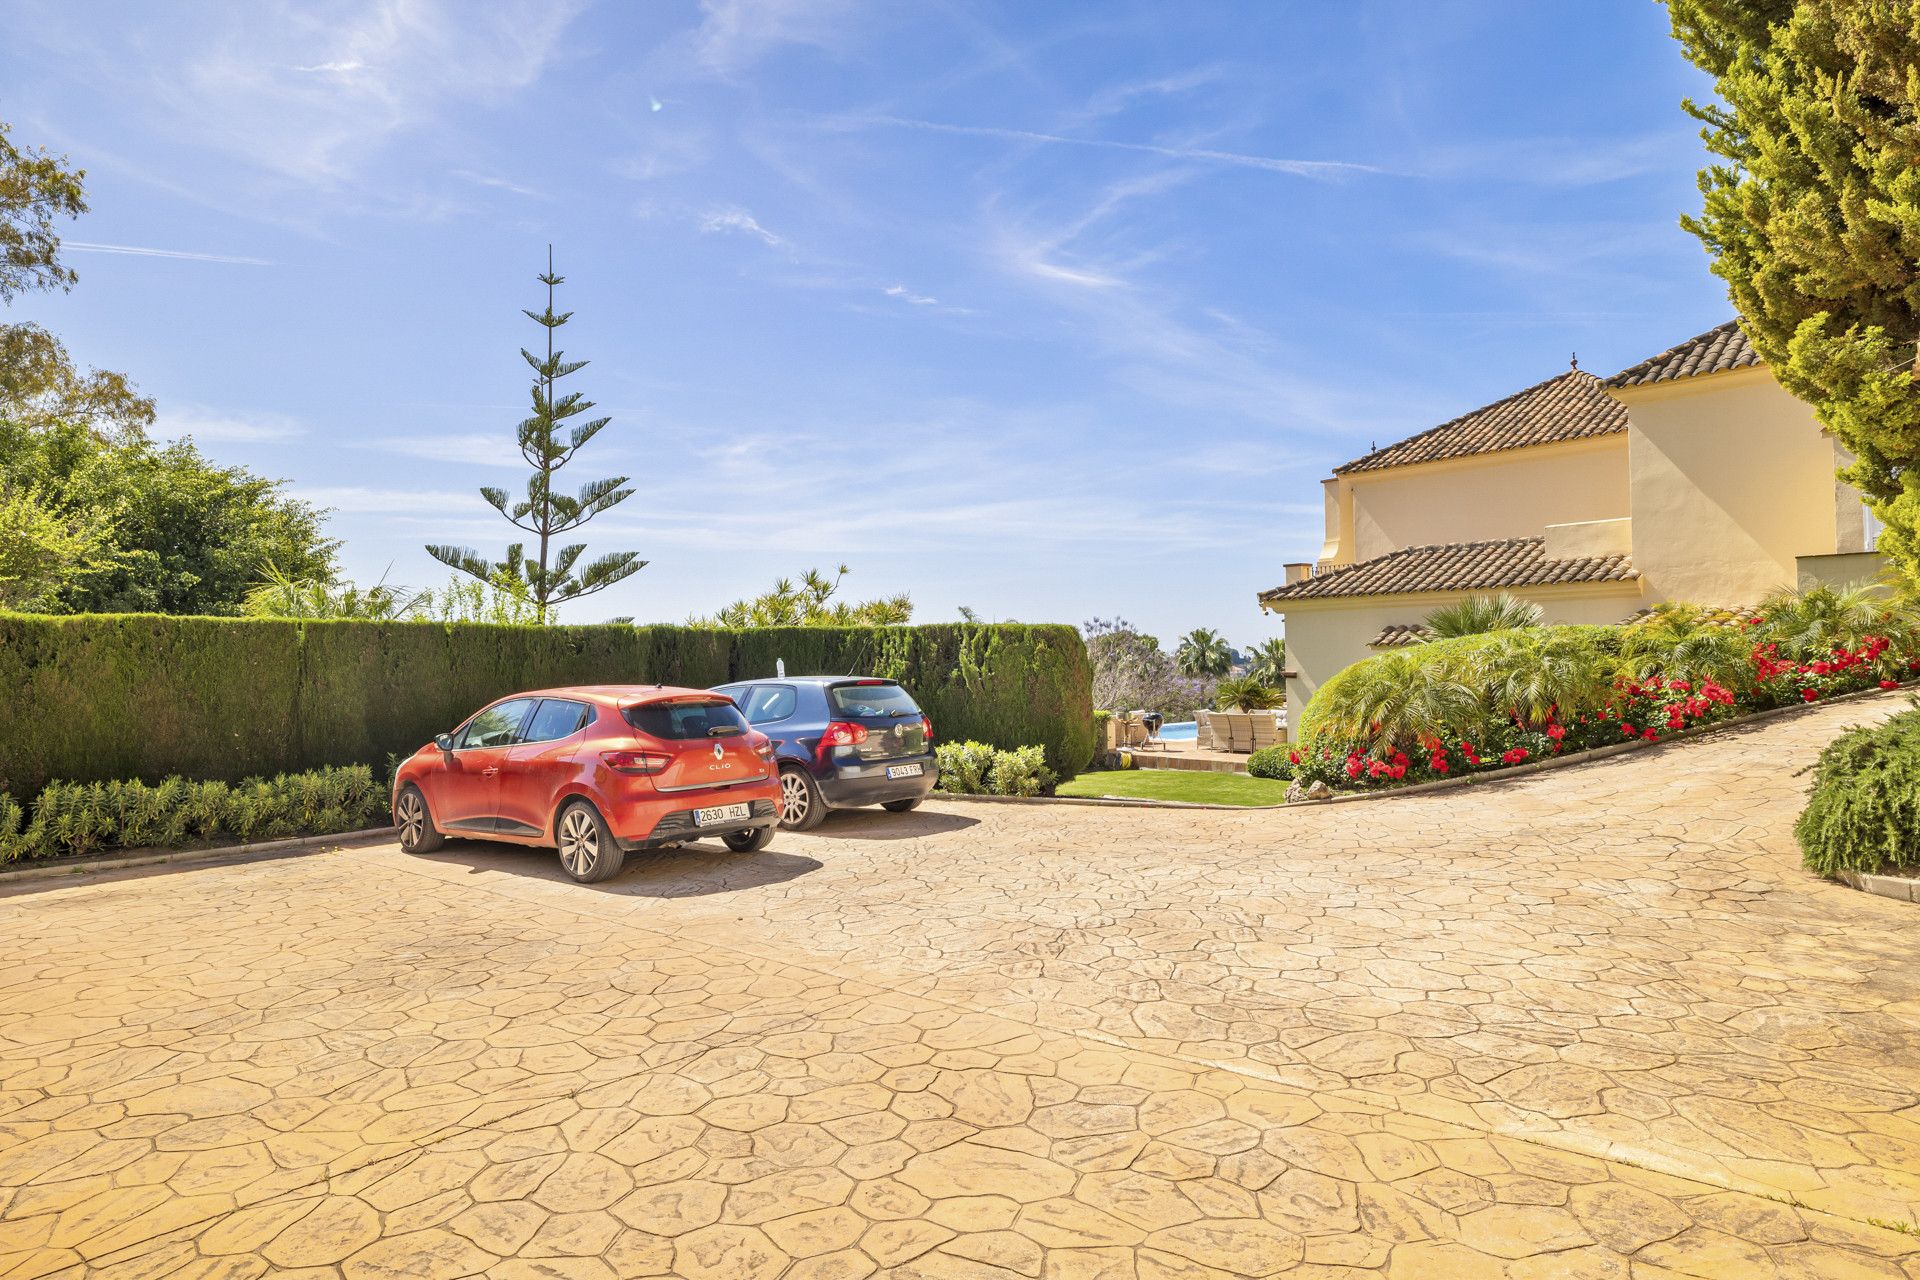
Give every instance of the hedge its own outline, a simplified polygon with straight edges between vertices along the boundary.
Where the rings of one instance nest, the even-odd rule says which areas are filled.
[[[383,765],[389,754],[408,754],[492,699],[521,689],[595,683],[666,683],[701,687],[773,674],[778,660],[791,675],[851,673],[898,679],[933,719],[938,739],[976,739],[1002,748],[1042,745],[1050,767],[1067,777],[1084,767],[1093,751],[1090,665],[1080,635],[1069,626],[944,624],[880,628],[787,628],[739,631],[671,626],[532,627],[422,622],[317,621],[124,615],[43,616],[0,613],[0,789],[24,801],[53,779],[158,781],[169,776],[223,780],[349,764]]]
[[[1810,800],[1794,828],[1806,867],[1818,874],[1834,878],[1846,873],[1871,874],[1890,869],[1920,869],[1920,709],[1897,714],[1880,725],[1853,729],[1826,746],[1818,762]]]

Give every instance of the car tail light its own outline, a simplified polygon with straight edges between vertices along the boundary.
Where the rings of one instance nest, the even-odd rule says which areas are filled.
[[[756,755],[764,761],[772,761],[775,756],[775,746],[771,739],[763,735],[756,734],[756,739],[752,743],[752,748]]]
[[[834,748],[857,745],[866,741],[869,734],[864,726],[848,722],[834,722],[827,725],[820,740],[816,756],[823,761]]]
[[[922,721],[925,743],[930,746],[934,739],[934,733],[930,718],[923,714]]]
[[[656,752],[633,750],[612,750],[601,752],[601,760],[611,769],[626,774],[650,776],[658,774],[667,768],[673,758],[669,755]]]

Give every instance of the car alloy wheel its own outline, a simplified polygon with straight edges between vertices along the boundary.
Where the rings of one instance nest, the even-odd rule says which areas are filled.
[[[805,822],[812,808],[812,798],[805,778],[797,771],[790,770],[781,775],[781,820],[784,825],[795,827]]]
[[[593,816],[584,806],[576,806],[566,811],[561,820],[558,835],[559,855],[565,869],[575,878],[584,881],[591,877],[600,856],[600,832]]]
[[[402,791],[395,808],[395,818],[402,850],[410,854],[427,853],[438,849],[444,841],[433,825],[425,799],[416,787],[410,784]]]

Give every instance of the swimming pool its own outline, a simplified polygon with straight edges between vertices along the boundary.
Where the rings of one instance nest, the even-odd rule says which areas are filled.
[[[1197,722],[1179,722],[1164,724],[1160,731],[1160,739],[1174,741],[1197,741]]]

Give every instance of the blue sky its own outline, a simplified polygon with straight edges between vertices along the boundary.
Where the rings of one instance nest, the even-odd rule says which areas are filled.
[[[1071,622],[1121,614],[1167,638],[1205,624],[1242,646],[1279,632],[1253,598],[1320,545],[1319,481],[1332,465],[1565,369],[1612,371],[1726,319],[1731,308],[1677,215],[1695,207],[1700,143],[1678,100],[1706,93],[1653,3],[974,3],[952,0],[707,0],[130,4],[15,0],[0,64],[0,118],[86,167],[93,211],[68,231],[76,290],[16,301],[11,316],[45,322],[85,361],[126,371],[161,402],[163,425],[330,508],[350,575],[422,586],[445,579],[421,545],[461,541],[498,556],[510,531],[474,494],[480,484],[518,485],[517,422],[546,243],[557,245],[568,352],[593,362],[571,381],[615,420],[572,468],[575,481],[626,472],[640,493],[587,529],[592,550],[639,549],[652,566],[566,616],[677,621],[806,569],[846,561],[855,594],[911,591],[921,620],[981,616]]]

